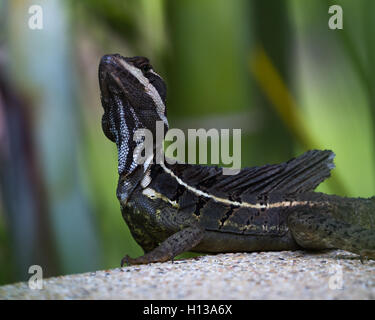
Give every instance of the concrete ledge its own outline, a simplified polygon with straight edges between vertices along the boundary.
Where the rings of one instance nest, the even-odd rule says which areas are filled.
[[[349,253],[337,250],[326,253],[313,254],[302,251],[220,254],[170,262],[120,268],[104,271],[64,276],[44,280],[44,286],[42,290],[31,290],[25,282],[0,287],[0,299],[7,299],[375,299],[375,261],[367,261],[363,264]]]

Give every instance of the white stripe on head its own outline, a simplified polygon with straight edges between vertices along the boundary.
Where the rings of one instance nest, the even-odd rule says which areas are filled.
[[[168,128],[168,121],[165,115],[165,106],[158,92],[155,87],[151,84],[148,78],[144,76],[141,70],[134,66],[128,63],[123,59],[119,59],[120,62],[126,70],[128,70],[133,76],[137,78],[144,87],[146,92],[147,92],[152,99],[156,106],[156,110],[160,118]]]
[[[155,75],[161,79],[163,80],[163,78],[152,69],[151,69],[147,71]]]

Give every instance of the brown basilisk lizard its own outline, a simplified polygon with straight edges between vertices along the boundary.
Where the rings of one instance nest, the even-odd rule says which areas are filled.
[[[124,257],[121,263],[138,264],[166,261],[185,251],[206,252],[210,253],[248,251],[340,248],[375,259],[375,199],[348,198],[314,192],[315,188],[330,175],[333,164],[334,153],[330,151],[312,150],[285,163],[243,169],[236,175],[223,175],[222,169],[217,167],[176,163],[172,165],[162,162],[149,161],[139,165],[134,156],[134,151],[142,141],[132,138],[136,130],[146,128],[155,134],[156,121],[162,121],[167,131],[169,125],[166,116],[166,86],[162,78],[154,71],[147,58],[141,57],[126,58],[116,54],[102,57],[99,67],[99,80],[103,110],[102,127],[106,136],[117,145],[119,178],[117,193],[123,217],[136,241],[143,249],[146,254],[137,258]]]

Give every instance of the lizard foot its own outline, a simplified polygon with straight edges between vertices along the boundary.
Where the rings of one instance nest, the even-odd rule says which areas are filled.
[[[368,261],[372,259],[367,256],[360,255],[354,256],[352,256],[340,254],[341,255],[337,255],[335,258],[339,260],[360,260],[361,264],[363,264]]]
[[[127,254],[121,261],[121,267],[126,263],[128,265],[135,265],[152,263],[159,262],[165,262],[172,259],[176,256],[181,253],[189,250],[195,246],[200,242],[203,237],[204,230],[196,227],[188,227],[184,229],[177,232],[162,242],[158,247],[142,256],[135,258],[130,258]]]
[[[122,268],[125,264],[129,266],[131,265],[135,265],[146,264],[153,262],[154,261],[150,261],[146,255],[141,256],[137,258],[132,258],[127,255],[126,255],[122,258],[121,262],[121,266]]]
[[[122,268],[125,264],[128,265],[129,265],[129,258],[131,258],[127,255],[125,255],[121,260],[121,266]]]

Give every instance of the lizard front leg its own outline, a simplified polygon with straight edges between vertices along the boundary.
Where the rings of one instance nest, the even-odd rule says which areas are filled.
[[[358,254],[362,257],[367,257],[375,260],[375,231],[367,229],[338,220],[333,218],[328,215],[312,213],[313,212],[296,212],[291,214],[288,219],[288,224],[293,236],[298,244],[302,247],[308,249],[321,249],[334,248],[346,250]]]
[[[149,252],[144,255],[137,258],[131,258],[126,255],[121,261],[121,267],[126,263],[130,265],[139,264],[144,264],[156,262],[164,262],[172,259],[179,254],[190,250],[198,244],[202,239],[204,234],[204,230],[197,226],[192,226],[181,230],[172,235],[165,240],[157,247],[153,250]]]

